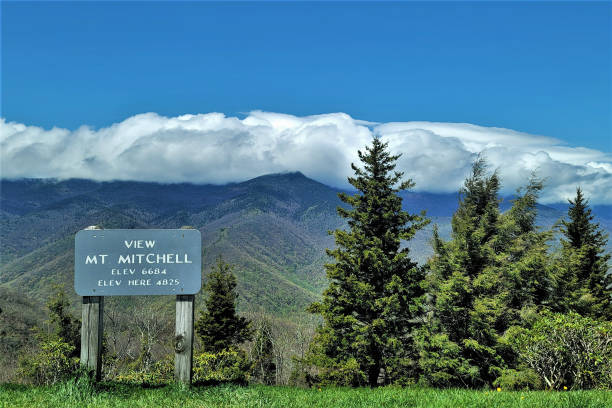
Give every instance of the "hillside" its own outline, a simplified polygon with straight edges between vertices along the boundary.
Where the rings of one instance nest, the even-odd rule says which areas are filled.
[[[321,269],[325,247],[332,244],[326,230],[341,225],[334,212],[338,201],[335,191],[298,173],[260,177],[243,183],[224,186],[200,186],[184,184],[163,185],[159,184],[121,182],[101,183],[79,180],[58,182],[34,180],[18,181],[2,181],[1,208],[1,235],[0,286],[18,289],[33,298],[46,298],[52,283],[63,282],[72,287],[74,234],[88,225],[101,225],[105,228],[179,228],[184,225],[192,225],[202,231],[204,249],[203,270],[207,271],[218,255],[235,264],[244,305],[257,306],[275,314],[300,311],[317,297],[323,284]]]
[[[0,287],[17,292],[30,299],[47,299],[53,283],[65,283],[70,290],[73,285],[74,234],[88,225],[100,225],[106,228],[177,228],[186,225],[194,226],[202,232],[204,254],[203,261],[205,274],[219,255],[236,266],[242,310],[262,310],[278,316],[300,314],[309,303],[316,299],[327,284],[323,267],[326,261],[325,248],[333,246],[333,238],[326,232],[345,225],[335,212],[341,203],[337,196],[337,190],[310,179],[298,172],[263,176],[245,182],[225,185],[162,184],[133,182],[95,182],[84,180],[25,180],[0,182]],[[433,224],[438,224],[443,237],[450,235],[450,219],[457,205],[457,194],[403,193],[404,207],[414,213],[426,208],[433,222],[409,243],[414,259],[423,263],[431,253],[429,241]],[[538,223],[549,227],[564,214],[560,209],[540,205]],[[611,219],[599,217],[600,224],[609,230],[612,225]],[[173,299],[154,297],[150,301],[170,303]],[[505,200],[501,208],[509,207],[509,200]]]

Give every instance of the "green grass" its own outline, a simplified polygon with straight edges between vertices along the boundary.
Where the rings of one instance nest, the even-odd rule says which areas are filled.
[[[487,408],[491,407],[594,408],[612,407],[612,391],[531,392],[524,392],[453,390],[439,390],[420,388],[408,388],[348,389],[342,388],[304,389],[288,387],[254,386],[245,387],[229,386],[205,387],[187,389],[176,385],[157,388],[144,388],[137,386],[113,383],[103,383],[94,387],[90,385],[68,382],[49,387],[38,387],[18,385],[0,385],[0,408],[19,407],[110,407],[114,408],[131,407],[195,408],[210,407],[306,407],[310,408],[319,407],[430,407],[443,408],[476,407]]]

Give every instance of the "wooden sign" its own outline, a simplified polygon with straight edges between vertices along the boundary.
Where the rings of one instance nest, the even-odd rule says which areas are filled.
[[[141,230],[92,230],[80,230],[75,237],[75,291],[82,296],[152,295],[184,295],[199,293],[201,286],[201,233],[195,229]]]
[[[171,230],[106,230],[93,226],[78,232],[75,238],[75,291],[82,296],[81,356],[80,363],[94,374],[96,380],[101,380],[104,296],[127,295],[176,295],[175,356],[175,380],[190,384],[192,377],[194,322],[194,300],[201,287],[201,235],[198,230],[187,228]]]

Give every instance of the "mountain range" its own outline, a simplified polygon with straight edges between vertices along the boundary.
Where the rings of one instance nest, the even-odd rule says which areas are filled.
[[[73,290],[74,237],[77,231],[91,225],[98,225],[106,229],[123,228],[178,228],[189,225],[202,232],[204,277],[220,255],[232,265],[239,282],[240,310],[259,310],[281,317],[289,318],[303,313],[306,306],[318,298],[327,284],[323,265],[328,259],[324,249],[333,247],[334,241],[327,231],[345,227],[345,221],[338,217],[336,207],[342,204],[337,195],[338,190],[308,178],[299,172],[261,176],[244,182],[224,185],[166,184],[134,182],[98,182],[74,179],[61,181],[44,179],[0,180],[0,288],[7,295],[22,297],[35,304],[42,304],[57,283],[65,285],[77,306],[78,297]],[[429,243],[433,224],[438,224],[442,237],[450,236],[450,221],[458,203],[458,194],[442,194],[402,192],[404,208],[411,212],[426,211],[433,222],[408,243],[414,260],[423,263],[432,252]],[[567,206],[561,204],[554,206],[538,205],[538,224],[548,228],[564,216]],[[612,230],[611,206],[595,207],[598,222],[608,231]],[[151,301],[168,303],[173,300],[167,297],[152,297]],[[502,210],[508,208],[511,200],[502,201]]]

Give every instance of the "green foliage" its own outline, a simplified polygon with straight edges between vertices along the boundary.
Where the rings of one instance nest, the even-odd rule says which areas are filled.
[[[85,406],[95,398],[98,388],[98,384],[95,380],[90,371],[83,367],[80,367],[67,379],[55,384],[56,393],[60,396],[65,406]]]
[[[368,338],[388,351],[379,377],[386,383],[409,384],[419,375],[424,383],[439,386],[480,386],[492,381],[507,388],[521,379],[518,351],[504,334],[509,326],[531,327],[544,307],[563,312],[576,311],[583,315],[610,320],[605,300],[611,295],[606,291],[605,270],[610,257],[599,250],[606,244],[605,233],[595,224],[581,191],[571,203],[569,218],[561,227],[564,237],[554,266],[547,251],[549,234],[534,227],[538,183],[530,183],[506,213],[501,213],[495,201],[495,183],[482,183],[487,177],[483,169],[480,182],[477,177],[465,185],[474,195],[462,191],[462,198],[466,203],[452,226],[457,233],[448,243],[436,236],[436,260],[430,263],[431,319],[427,327],[412,336],[389,342],[375,330],[387,330],[383,325],[374,330],[359,332],[365,306],[373,303],[376,314],[387,306],[367,296],[357,299],[355,313],[333,323],[336,331],[319,333],[321,343],[333,346],[320,353],[330,352],[330,358],[320,358],[319,372],[309,367],[295,373],[306,384],[318,375],[328,383],[349,384],[368,384],[367,366],[374,360],[367,360],[355,370],[351,353],[361,353]],[[242,306],[259,305],[282,317],[317,298],[321,288],[321,276],[317,269],[324,262],[319,251],[324,242],[320,231],[339,226],[339,220],[329,210],[335,208],[334,191],[313,181],[292,176],[283,182],[278,178],[261,178],[223,190],[218,196],[220,202],[202,211],[203,200],[191,198],[215,196],[216,192],[201,193],[194,186],[185,186],[184,196],[191,200],[176,200],[172,207],[158,203],[146,209],[139,203],[154,202],[141,197],[160,196],[155,187],[111,183],[93,195],[48,206],[49,194],[41,194],[41,201],[32,200],[32,214],[2,220],[1,235],[14,253],[15,263],[4,257],[0,279],[1,283],[41,297],[50,292],[51,282],[70,275],[73,232],[93,217],[108,227],[177,227],[186,223],[202,226],[214,220],[225,227],[206,244],[209,260],[221,251],[240,266]],[[64,339],[64,344],[76,346],[70,353],[75,357],[79,354],[78,321],[70,316],[67,296],[59,296],[47,330],[31,336],[28,329],[44,318],[34,314],[36,304],[7,302],[6,291],[0,293],[0,343],[2,374],[12,371],[6,362],[26,343],[30,359],[43,352],[34,343]],[[158,357],[142,342],[141,365]],[[348,280],[337,287],[343,292],[349,284],[367,293],[368,288]],[[78,196],[83,194],[62,183],[53,188]],[[154,378],[156,369],[126,373]],[[420,312],[414,312],[408,323],[416,326]],[[199,203],[197,209],[184,209],[186,201]],[[130,299],[122,303],[122,310],[130,310]],[[347,337],[340,333],[346,329],[357,333]],[[416,309],[421,309],[419,296],[414,296]],[[377,251],[370,250],[370,259],[378,259]],[[349,351],[345,354],[333,354],[334,350]],[[139,351],[132,348],[129,353],[136,356]],[[355,300],[347,295],[345,303]]]
[[[239,350],[236,346],[252,338],[253,332],[250,321],[245,318],[236,315],[236,303],[238,295],[235,289],[237,282],[231,266],[225,262],[219,256],[216,266],[210,274],[205,289],[208,296],[206,300],[206,310],[202,310],[200,318],[196,321],[195,329],[201,340],[204,352],[194,356],[193,382],[197,384],[235,383],[246,384],[253,366],[243,350]]]
[[[38,349],[34,352],[23,353],[19,361],[19,373],[21,377],[36,384],[52,384],[64,380],[75,373],[78,367],[80,351],[80,322],[69,314],[70,305],[63,286],[57,285],[55,289],[55,294],[48,300],[49,316],[48,324],[51,328],[51,332],[45,332],[39,329],[34,329],[35,336],[38,342]]]
[[[68,378],[75,372],[78,367],[78,357],[68,357],[74,353],[74,347],[58,339],[50,339],[41,343],[39,352],[31,354],[24,354],[20,360],[20,364],[19,373],[21,377],[30,381],[36,384],[50,385]]]
[[[563,234],[561,255],[556,269],[554,310],[561,312],[575,311],[584,316],[589,316],[606,320],[612,320],[612,275],[608,274],[610,257],[610,253],[605,252],[608,237],[594,221],[587,201],[578,187],[574,200],[569,200],[570,206],[568,210],[569,220],[562,220],[560,229]]]
[[[193,383],[197,385],[207,385],[224,383],[243,384],[247,384],[253,365],[243,350],[232,348],[222,350],[216,353],[206,352],[194,355],[193,370]]]
[[[501,214],[498,233],[493,242],[496,258],[494,262],[496,275],[487,277],[500,281],[496,295],[501,299],[505,306],[505,327],[521,323],[521,314],[524,308],[546,306],[550,305],[551,301],[553,264],[550,258],[548,242],[552,240],[552,232],[548,230],[540,231],[535,224],[537,213],[536,202],[543,187],[542,181],[533,176],[525,188],[519,190],[511,208],[505,213]]]
[[[398,156],[391,156],[386,149],[388,145],[376,137],[364,153],[358,152],[364,169],[351,165],[356,175],[347,180],[359,191],[355,195],[339,194],[340,199],[351,208],[338,207],[338,214],[348,220],[349,230],[334,230],[336,249],[326,251],[335,261],[325,265],[329,286],[324,292],[322,301],[312,304],[308,311],[322,315],[325,323],[318,329],[307,360],[320,369],[319,381],[327,383],[377,386],[381,375],[383,383],[393,383],[416,375],[415,365],[416,354],[410,333],[415,325],[415,318],[421,314],[424,292],[421,285],[425,272],[410,259],[408,249],[400,247],[401,241],[409,239],[427,223],[423,215],[414,215],[402,210],[402,200],[398,193],[413,186],[412,180],[401,181],[403,174],[394,170]]]
[[[255,408],[264,406],[268,408],[307,408],[322,407],[355,408],[367,407],[455,408],[459,407],[482,408],[528,408],[600,408],[612,406],[612,393],[608,391],[534,392],[515,392],[455,389],[439,390],[413,387],[409,388],[389,387],[349,389],[345,388],[326,387],[319,389],[305,389],[286,387],[225,385],[214,387],[196,387],[186,388],[173,385],[163,387],[145,388],[138,385],[111,383],[104,383],[93,389],[75,382],[70,382],[48,387],[30,387],[8,384],[0,384],[0,406],[14,408],[57,408],[61,407],[116,408],[140,407],[155,408],[200,408],[204,407],[227,408]]]
[[[452,219],[451,241],[444,242],[434,228],[434,255],[428,263],[431,273],[428,278],[428,288],[431,295],[431,314],[427,326],[419,337],[420,361],[424,381],[432,385],[448,387],[457,386],[480,387],[490,385],[509,368],[515,367],[516,355],[502,339],[504,332],[512,325],[524,325],[525,311],[544,307],[550,302],[551,270],[547,243],[551,236],[549,232],[538,231],[535,226],[537,196],[542,188],[542,182],[533,176],[525,189],[519,190],[510,210],[500,214],[498,193],[501,185],[496,173],[488,174],[485,160],[480,156],[473,165],[471,173],[460,192],[459,206]]]
[[[355,358],[349,358],[349,359],[333,366],[329,368],[324,368],[319,375],[319,386],[329,386],[327,385],[356,387],[367,383],[366,373],[360,368],[359,364]]]
[[[0,365],[0,383],[9,381],[15,377],[18,364],[17,358],[23,351],[34,347],[36,340],[31,331],[32,327],[41,326],[45,318],[45,313],[41,304],[30,299],[22,293],[2,287],[0,287]]]
[[[469,360],[461,355],[462,348],[456,342],[450,341],[447,334],[433,331],[431,327],[423,327],[418,331],[416,336],[418,348],[420,352],[419,366],[422,372],[419,380],[421,384],[428,386],[443,388],[463,386],[464,387],[474,382],[474,377],[478,376],[478,367],[470,364]]]
[[[327,230],[335,228],[342,222],[336,214],[337,190],[296,173],[263,176],[241,183],[222,186],[121,182],[99,183],[87,181],[51,181],[47,180],[11,181],[1,180],[0,199],[10,216],[0,218],[0,283],[34,298],[47,298],[53,282],[72,282],[74,232],[88,225],[102,225],[106,228],[176,228],[188,224],[210,232],[204,240],[203,266],[214,264],[218,254],[223,254],[225,260],[237,265],[239,273],[240,310],[256,308],[278,316],[303,314],[305,307],[319,298],[326,282],[322,267],[326,257],[322,250],[328,241]]]
[[[195,324],[195,329],[201,340],[204,352],[217,353],[251,339],[253,333],[247,318],[236,316],[236,304],[238,296],[236,289],[237,281],[230,265],[225,263],[220,256],[215,267],[208,277],[208,282],[204,288],[208,296],[206,300],[206,309],[202,311],[200,317]]]
[[[81,338],[80,333],[81,323],[78,319],[74,318],[70,312],[70,303],[64,285],[54,285],[54,293],[46,304],[49,310],[49,322],[54,328],[53,334],[61,341],[72,346],[74,349],[69,357],[75,357],[80,356],[80,342]]]
[[[603,237],[597,234],[599,229],[597,224],[592,224],[593,218],[591,211],[588,207],[588,202],[582,193],[582,190],[578,187],[576,191],[576,197],[572,200],[568,200],[570,205],[568,211],[569,221],[562,220],[562,230],[566,238],[567,243],[574,248],[579,248],[586,244],[592,243]]]
[[[612,322],[606,321],[599,321],[570,312],[569,314],[558,314],[546,313],[529,328],[511,328],[506,335],[508,341],[518,354],[522,362],[536,372],[549,389],[560,389],[564,387],[580,389],[598,388],[609,389],[612,385]]]
[[[543,384],[538,374],[534,370],[524,367],[520,369],[504,369],[499,377],[493,383],[495,387],[499,387],[504,390],[514,390],[518,391],[523,390],[538,390],[543,388]]]
[[[152,363],[146,370],[141,365],[139,369],[133,367],[123,372],[115,378],[116,381],[134,384],[138,384],[144,386],[157,386],[169,383],[173,379],[174,369],[174,362],[170,357]]]

